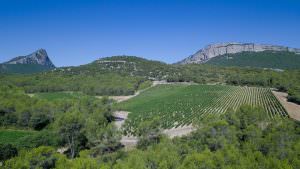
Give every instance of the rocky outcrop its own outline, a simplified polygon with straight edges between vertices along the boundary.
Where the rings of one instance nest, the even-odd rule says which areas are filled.
[[[250,43],[222,43],[218,44],[214,44],[206,46],[205,48],[200,50],[194,54],[183,60],[177,63],[180,64],[201,63],[203,63],[214,57],[226,54],[231,54],[243,52],[252,52],[273,51],[287,51],[291,52],[300,53],[300,49],[286,47],[282,46],[270,45],[265,45]]]
[[[14,58],[13,59],[9,61],[4,63],[5,64],[37,64],[45,66],[51,68],[55,68],[55,66],[51,61],[49,58],[47,53],[45,49],[40,49],[26,56],[21,56]]]

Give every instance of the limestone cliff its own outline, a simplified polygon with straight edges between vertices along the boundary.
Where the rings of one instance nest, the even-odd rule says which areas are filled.
[[[51,68],[55,68],[54,64],[53,64],[49,58],[47,53],[45,49],[40,49],[28,55],[24,56],[19,56],[10,60],[10,61],[3,63],[6,64],[37,64],[45,66]]]
[[[287,51],[291,52],[300,53],[300,49],[286,47],[282,46],[270,45],[266,45],[250,43],[222,43],[218,44],[213,44],[209,45],[183,60],[177,63],[180,64],[201,63],[203,63],[214,57],[226,54],[231,54],[243,52],[252,52],[273,51]]]

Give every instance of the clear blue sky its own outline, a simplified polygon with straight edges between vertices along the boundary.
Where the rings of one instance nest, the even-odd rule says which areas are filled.
[[[181,60],[209,43],[233,41],[238,42],[251,42],[283,45],[293,47],[300,47],[300,0],[193,0],[101,0],[95,1],[87,0],[0,0],[0,63],[16,56],[28,54],[40,48],[45,48],[55,65],[60,66],[85,64],[101,57],[116,55],[133,55],[171,63]]]

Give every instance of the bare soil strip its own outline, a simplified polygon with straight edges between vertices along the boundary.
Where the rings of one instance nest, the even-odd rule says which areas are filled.
[[[123,111],[115,111],[113,114],[113,115],[115,118],[115,119],[114,123],[118,130],[122,129],[121,128],[128,116],[129,112]],[[133,136],[126,136],[122,135],[122,137],[120,141],[122,145],[124,145],[126,150],[131,149],[136,146],[137,142],[138,142],[138,138]]]
[[[133,136],[122,136],[121,140],[120,141],[123,146],[124,144],[125,150],[129,150],[134,148],[137,144],[138,142],[138,138]]]
[[[134,97],[139,94],[139,91],[137,92],[133,95],[123,96],[108,96],[108,98],[116,101],[117,103],[125,101],[133,97]],[[95,96],[96,98],[100,99],[103,97],[101,96]]]
[[[32,94],[26,94],[30,97],[34,97],[36,95],[34,94],[30,93]]]
[[[283,92],[272,91],[273,93],[280,102],[284,107],[287,111],[290,117],[296,120],[300,121],[300,105],[298,105],[298,104],[287,101],[287,98],[288,94]]]
[[[175,128],[167,129],[162,132],[171,138],[178,137],[180,137],[186,135],[197,129],[191,125],[187,125],[189,126],[182,126]]]
[[[115,118],[114,124],[116,125],[117,129],[121,129],[121,128],[128,116],[129,112],[123,111],[115,111],[113,114],[113,115]]]

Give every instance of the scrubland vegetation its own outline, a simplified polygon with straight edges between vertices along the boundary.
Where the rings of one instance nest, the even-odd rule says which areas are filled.
[[[140,128],[146,133],[151,133],[155,130],[157,138],[147,137],[143,137],[144,139],[137,149],[129,151],[118,150],[113,152],[106,152],[99,155],[95,155],[95,149],[83,150],[73,159],[68,159],[67,156],[57,153],[53,147],[43,146],[31,149],[23,149],[19,150],[18,155],[4,162],[4,168],[104,168],[125,169],[156,168],[161,169],[170,168],[174,169],[193,168],[263,168],[267,169],[286,168],[299,168],[300,163],[299,158],[299,123],[288,119],[282,119],[270,120],[263,111],[262,109],[247,106],[243,106],[236,111],[230,111],[224,114],[221,118],[206,120],[202,121],[199,125],[199,129],[194,132],[190,135],[180,138],[175,138],[171,140],[160,134],[160,128],[154,130],[155,122],[143,123]],[[2,153],[5,149],[1,149]]]
[[[137,57],[127,56],[113,56],[115,57],[104,58],[88,64],[77,67],[70,67],[58,68],[49,72],[27,75],[16,75],[0,74],[0,81],[15,85],[24,89],[26,93],[54,92],[63,91],[79,91],[85,94],[92,95],[131,95],[142,86],[149,85],[148,80],[166,80],[170,82],[187,82],[191,81],[202,84],[211,83],[225,83],[230,85],[271,87],[289,93],[289,100],[299,103],[300,97],[300,74],[299,70],[286,70],[282,72],[277,71],[252,68],[226,67],[221,67],[209,65],[200,65],[196,64],[186,65],[170,65],[156,61],[151,61]]]
[[[91,168],[136,169],[147,168],[151,169],[216,168],[249,168],[279,169],[300,168],[299,154],[300,150],[300,123],[288,118],[286,112],[270,91],[270,87],[289,93],[289,100],[299,103],[300,70],[288,70],[281,72],[260,69],[229,67],[220,67],[208,65],[169,65],[159,62],[134,57],[120,56],[103,59],[84,66],[60,68],[47,72],[27,75],[5,74],[0,74],[0,167],[9,169],[30,168]],[[133,125],[139,140],[136,149],[125,151],[120,142],[122,132],[118,131],[114,125],[113,111],[121,108],[130,111],[128,125]],[[196,129],[193,133],[183,137],[170,139],[163,134],[163,129],[192,122]],[[115,95],[131,95],[138,90],[147,89],[141,94],[124,103],[116,103],[104,96]],[[162,85],[150,88],[153,80],[166,80],[170,82],[195,82],[199,85]],[[102,95],[101,100],[93,96]],[[207,116],[210,114],[217,114],[217,116]],[[130,134],[130,128],[126,131]]]

